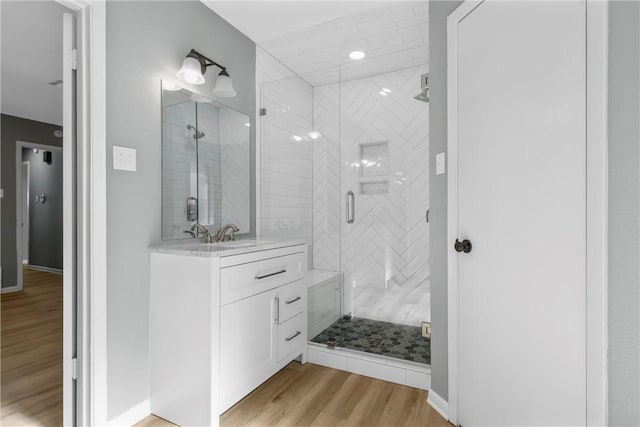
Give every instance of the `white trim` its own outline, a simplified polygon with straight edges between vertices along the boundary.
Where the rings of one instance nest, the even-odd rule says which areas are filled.
[[[589,426],[602,426],[607,424],[607,276],[607,184],[607,66],[608,0],[598,2],[586,1],[587,36],[587,178],[587,267],[586,276],[587,308],[586,348],[587,360],[587,408],[586,421]],[[483,1],[467,0],[447,18],[447,86],[448,139],[447,144],[449,173],[448,182],[447,254],[453,254],[452,243],[457,236],[457,213],[458,209],[457,190],[458,183],[457,146],[457,24]],[[449,407],[450,421],[456,426],[458,417],[457,363],[458,359],[458,278],[457,256],[448,256],[448,347]]]
[[[466,0],[447,17],[447,157],[447,262],[448,286],[447,293],[448,315],[448,395],[449,419],[454,425],[458,425],[458,392],[457,388],[458,334],[458,256],[448,256],[453,253],[453,243],[457,237],[457,220],[458,204],[457,193],[458,183],[457,116],[457,24],[484,1]]]
[[[587,280],[586,289],[587,299],[586,340],[587,426],[604,426],[608,423],[607,374],[607,323],[608,260],[608,131],[608,1],[586,1],[587,35],[587,166],[587,223]]]
[[[16,141],[16,216],[16,244],[17,282],[15,286],[10,288],[16,291],[23,291],[22,250],[22,242],[23,238],[21,225],[23,213],[22,208],[22,149],[25,148],[61,152],[63,151],[62,147],[55,146],[24,141]]]
[[[77,263],[79,270],[77,278],[78,306],[77,337],[78,341],[77,420],[77,425],[107,425],[107,381],[106,240],[106,23],[106,0],[56,0],[76,13],[77,27],[77,44],[79,60],[77,74],[77,146],[78,150],[76,177],[78,183],[77,202]]]
[[[446,420],[448,420],[449,412],[449,406],[448,402],[439,395],[433,390],[428,390],[427,403],[441,415]]]
[[[108,422],[108,427],[128,427],[133,425],[137,423],[145,418],[151,414],[150,405],[150,400],[148,399],[143,401],[117,416]]]
[[[349,372],[424,390],[429,390],[431,386],[431,368],[423,364],[372,354],[355,351],[343,348],[329,349],[320,344],[309,342],[307,346],[308,354],[308,361],[315,364]]]
[[[29,249],[24,247],[24,241],[29,241],[29,230],[30,218],[28,209],[30,205],[30,194],[31,166],[31,162],[22,160],[22,167],[26,166],[27,168],[26,192],[27,210],[25,215],[24,207],[21,200],[20,209],[16,209],[16,216],[19,217],[18,223],[22,229],[22,241],[21,243],[22,247],[18,254],[22,261],[23,266],[24,265],[29,263],[29,255],[26,260],[24,257],[25,251],[26,251],[28,255]],[[25,228],[25,218],[28,221]],[[26,230],[27,236],[24,235]],[[18,211],[20,213],[18,216]],[[21,181],[22,183],[22,176]]]
[[[76,356],[76,322],[75,318],[77,283],[76,234],[76,151],[77,119],[75,115],[76,73],[73,69],[73,52],[76,46],[76,20],[73,13],[63,13],[62,45],[63,69],[62,73],[63,81],[68,83],[63,86],[63,217],[62,221],[63,235],[63,386],[63,424],[66,426],[74,424],[77,399],[75,399],[76,391],[76,384],[74,378],[73,360]]]
[[[6,287],[2,287],[0,290],[0,292],[1,294],[10,293],[22,291],[22,290],[19,286],[15,285],[14,286]]]

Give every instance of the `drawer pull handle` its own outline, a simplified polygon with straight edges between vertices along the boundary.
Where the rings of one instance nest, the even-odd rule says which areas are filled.
[[[275,309],[276,313],[274,321],[275,324],[279,324],[280,320],[280,311],[279,309],[280,305],[280,301],[279,297],[275,297]]]
[[[266,278],[287,272],[287,270],[286,269],[282,269],[279,271],[262,275],[258,274],[255,277],[256,280],[258,280]]]
[[[285,304],[291,304],[299,300],[301,300],[301,298],[302,297],[299,296],[295,297],[295,298],[291,300],[285,301]]]
[[[297,336],[301,334],[301,332],[300,331],[296,331],[294,334],[286,338],[285,341],[289,342],[290,341],[297,337]]]

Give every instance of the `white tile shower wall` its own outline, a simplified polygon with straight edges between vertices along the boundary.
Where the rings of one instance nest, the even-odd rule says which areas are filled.
[[[313,269],[340,271],[340,236],[341,218],[340,211],[341,201],[340,178],[340,131],[339,84],[331,84],[313,88],[313,118],[314,128],[321,133],[322,137],[316,140],[313,145]]]
[[[333,230],[332,218],[339,218],[342,235],[341,255],[344,278],[344,311],[359,317],[410,325],[429,320],[429,227],[425,217],[429,202],[428,191],[428,104],[413,100],[414,95],[419,92],[420,75],[427,72],[422,66],[326,86],[314,88],[314,124],[329,136],[338,119],[340,132],[339,157],[333,138],[326,138],[325,144],[314,144],[314,159],[325,159],[327,164],[318,163],[314,169],[314,225],[314,252],[316,268],[329,268],[337,262],[331,257],[333,236],[325,230]],[[388,194],[361,195],[359,184],[367,179],[361,177],[361,144],[388,141]],[[343,196],[338,199],[340,210],[336,216],[335,206],[329,207],[332,194],[344,195],[349,189],[356,194],[355,223],[345,224]],[[340,164],[340,181],[335,179],[337,172],[331,165]],[[340,115],[336,118],[338,98]]]
[[[220,143],[221,181],[221,186],[224,190],[221,196],[221,219],[220,224],[234,224],[240,229],[239,234],[250,233],[250,158],[250,133],[247,126],[249,117],[230,109],[220,109],[219,114]]]
[[[222,193],[221,188],[220,138],[218,108],[210,104],[198,103],[197,108],[198,131],[205,133],[198,141],[198,212],[199,222],[209,228],[213,232],[221,226],[221,203]]]
[[[187,124],[195,125],[196,110],[194,104],[188,101],[176,104],[164,106],[162,111],[163,115],[163,165],[162,184],[163,192],[162,203],[163,214],[162,235],[163,239],[174,239],[189,238],[183,231],[189,228],[191,223],[187,221],[186,210],[187,197],[197,197],[196,177],[196,145],[192,136],[194,132],[187,129]]]
[[[263,50],[257,48],[257,72],[261,93],[261,107],[266,108],[267,114],[260,117],[260,148],[261,204],[260,209],[261,237],[265,239],[274,238],[304,238],[310,246],[312,242],[312,142],[308,135],[312,128],[312,87]],[[310,247],[309,253],[311,258],[312,252]]]

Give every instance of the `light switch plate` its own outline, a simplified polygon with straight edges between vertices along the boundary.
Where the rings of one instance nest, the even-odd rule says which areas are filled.
[[[116,170],[132,171],[136,171],[136,149],[118,146],[113,146],[113,169]]]
[[[436,175],[441,175],[445,173],[445,154],[446,153],[442,152],[436,154]]]

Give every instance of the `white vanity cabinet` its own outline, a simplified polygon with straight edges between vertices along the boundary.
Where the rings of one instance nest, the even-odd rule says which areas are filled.
[[[280,247],[272,245],[252,247],[243,250],[191,252],[183,253],[174,249],[154,248],[151,253],[150,342],[151,376],[151,412],[178,425],[218,425],[218,416],[295,358],[306,364],[307,322],[307,244],[282,243]]]

